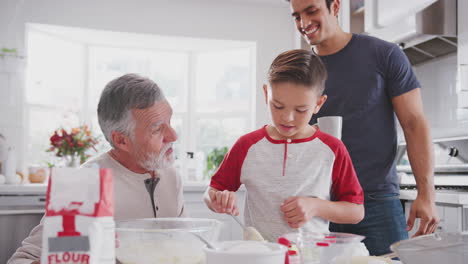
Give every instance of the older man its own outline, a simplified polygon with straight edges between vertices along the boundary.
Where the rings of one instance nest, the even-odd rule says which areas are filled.
[[[105,137],[112,147],[110,151],[101,155],[86,163],[85,166],[96,166],[113,169],[115,196],[115,219],[162,217],[175,217],[183,215],[183,196],[181,180],[172,166],[173,158],[172,144],[177,138],[176,133],[170,124],[172,109],[157,84],[149,79],[133,74],[127,74],[110,82],[102,92],[97,112],[100,126]],[[22,264],[39,263],[41,252],[42,224],[38,224],[23,242],[21,246],[7,263],[9,264]]]

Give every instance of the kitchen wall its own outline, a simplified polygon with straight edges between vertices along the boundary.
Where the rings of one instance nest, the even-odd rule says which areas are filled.
[[[289,6],[286,1],[234,0],[173,0],[169,1],[159,0],[82,0],[78,1],[72,0],[1,0],[0,5],[0,48],[2,45],[19,49],[20,54],[25,55],[25,23],[38,23],[107,30],[144,33],[163,35],[218,39],[256,41],[257,45],[257,59],[256,64],[257,88],[255,127],[259,127],[267,122],[268,118],[260,86],[264,83],[268,67],[275,56],[281,52],[295,47],[297,41],[294,25],[289,13]],[[0,84],[0,97],[8,95],[14,103],[0,105],[0,133],[6,134],[10,141],[14,141],[20,156],[24,153],[25,147],[20,140],[24,129],[22,107],[23,90],[21,81],[13,84]],[[24,3],[17,8],[17,3]]]
[[[414,67],[415,72],[422,86],[422,94],[425,112],[432,129],[432,134],[434,138],[453,136],[468,136],[468,109],[458,109],[457,84],[457,54],[452,54],[445,57],[439,58]]]

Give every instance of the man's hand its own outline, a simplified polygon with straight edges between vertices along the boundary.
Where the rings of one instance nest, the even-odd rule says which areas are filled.
[[[418,196],[411,206],[410,213],[407,223],[407,231],[413,230],[415,219],[420,217],[420,223],[418,231],[414,235],[413,237],[421,235],[429,234],[434,233],[440,221],[435,204],[431,199],[422,198]]]
[[[40,264],[40,260],[36,260],[31,263],[32,264]]]
[[[284,201],[280,208],[284,215],[285,220],[291,228],[300,228],[313,217],[318,216],[318,210],[320,199],[312,197],[290,197]]]
[[[236,196],[234,192],[227,191],[229,190],[219,191],[214,189],[210,189],[208,192],[210,199],[211,203],[211,207],[215,212],[220,213],[232,214],[238,216],[239,212],[237,207]]]

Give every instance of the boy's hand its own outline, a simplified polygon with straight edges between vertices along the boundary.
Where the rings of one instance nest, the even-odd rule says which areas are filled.
[[[209,195],[211,202],[211,207],[215,212],[220,213],[232,214],[237,216],[239,213],[237,206],[236,197],[235,193],[227,190],[221,191],[210,189],[209,191]]]
[[[320,199],[312,197],[290,197],[284,201],[280,208],[284,215],[285,220],[291,228],[300,228],[313,217],[318,216],[318,210]]]

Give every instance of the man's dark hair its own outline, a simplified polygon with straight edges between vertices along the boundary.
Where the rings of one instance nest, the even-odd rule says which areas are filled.
[[[284,52],[277,56],[272,63],[268,72],[268,80],[270,84],[273,84],[285,82],[291,82],[297,84],[306,86],[317,91],[317,95],[322,95],[327,77],[327,72],[325,67],[320,58],[311,51],[307,50],[297,49]]]
[[[328,8],[329,11],[331,6],[331,5],[334,0],[325,0],[327,8]],[[288,2],[290,2],[290,0],[285,0]]]

